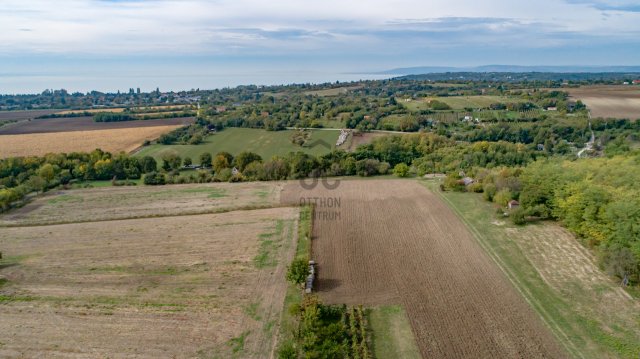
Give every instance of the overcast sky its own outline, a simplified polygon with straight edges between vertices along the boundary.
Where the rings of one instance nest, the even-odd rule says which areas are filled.
[[[377,71],[398,67],[419,66],[461,66],[495,64],[538,65],[640,65],[640,3],[636,0],[408,0],[389,1],[371,0],[292,0],[284,1],[236,0],[0,0],[0,92],[24,91],[68,84],[68,88],[86,90],[86,79],[93,78],[98,89],[128,88],[137,84],[122,81],[135,78],[164,78],[155,82],[167,86],[207,87],[251,82],[251,76],[257,76],[255,82],[270,82],[260,76],[282,77],[282,81],[315,81],[345,73]],[[144,80],[142,86],[155,88],[153,80]]]

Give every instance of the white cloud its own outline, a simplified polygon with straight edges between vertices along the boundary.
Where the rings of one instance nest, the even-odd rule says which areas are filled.
[[[74,0],[3,0],[0,4],[0,54],[40,53],[115,54],[153,54],[170,52],[180,54],[225,54],[243,52],[261,52],[286,53],[291,51],[333,49],[372,51],[403,31],[411,41],[405,46],[464,45],[474,41],[516,46],[559,46],[569,41],[604,38],[609,42],[613,39],[632,41],[640,37],[640,13],[620,9],[633,4],[626,0],[595,1],[577,0],[570,3],[559,0],[522,1],[518,0],[402,0],[392,1],[296,0],[274,1],[248,0],[147,0],[126,1]],[[603,9],[603,4],[614,8]]]

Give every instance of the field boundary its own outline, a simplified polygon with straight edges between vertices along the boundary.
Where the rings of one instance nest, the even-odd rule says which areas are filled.
[[[85,223],[111,222],[116,221],[120,221],[144,219],[193,216],[211,214],[219,214],[237,211],[245,211],[260,210],[278,208],[296,207],[289,204],[267,204],[265,205],[252,205],[228,208],[186,212],[185,213],[163,214],[154,214],[117,218],[95,219],[87,219],[52,222],[38,222],[26,224],[0,224],[0,228],[12,228],[35,227],[59,225]]]
[[[503,273],[525,300],[535,311],[548,328],[550,328],[556,337],[564,340],[559,340],[560,344],[571,354],[576,357],[582,358],[586,358],[582,352],[575,346],[568,336],[551,316],[531,293],[509,269],[495,251],[488,245],[486,240],[482,234],[464,217],[459,209],[447,198],[438,191],[434,190],[422,182],[429,191],[434,193],[446,203],[451,208],[470,231],[478,243]]]

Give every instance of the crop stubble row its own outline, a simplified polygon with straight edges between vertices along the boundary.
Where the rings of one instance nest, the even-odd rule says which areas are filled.
[[[434,195],[414,181],[344,181],[336,190],[327,190],[320,186],[311,191],[302,190],[296,185],[289,185],[283,194],[283,201],[295,201],[297,197],[339,198],[341,206],[332,208],[317,207],[315,212],[331,211],[340,212],[336,217],[316,218],[314,229],[313,257],[318,263],[318,290],[324,301],[331,303],[364,304],[369,305],[402,304],[408,315],[422,355],[429,358],[486,358],[493,357],[556,358],[567,356],[559,347],[553,336],[496,265],[491,260],[452,211]]]

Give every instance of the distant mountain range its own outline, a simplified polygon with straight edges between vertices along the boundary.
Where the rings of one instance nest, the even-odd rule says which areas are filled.
[[[380,72],[378,74],[399,75],[397,76],[410,75],[415,75],[435,73],[470,72],[479,73],[497,73],[501,72],[518,73],[534,72],[553,73],[640,73],[640,66],[528,66],[506,65],[484,65],[486,66],[466,67],[455,67],[433,66],[398,68]]]

